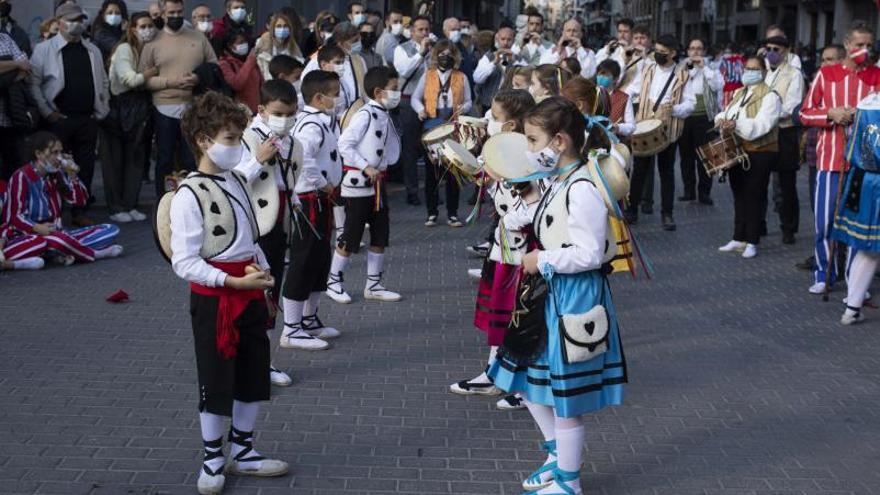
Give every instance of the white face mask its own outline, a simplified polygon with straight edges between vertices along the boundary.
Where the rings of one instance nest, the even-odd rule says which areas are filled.
[[[334,72],[342,78],[345,73],[345,65],[343,64],[333,64],[332,67],[333,72]]]
[[[295,122],[295,117],[291,116],[279,116],[269,115],[265,122],[267,126],[276,136],[281,137],[287,136],[293,127]]]
[[[237,45],[233,47],[232,52],[237,55],[242,56],[244,56],[248,54],[248,45],[247,43],[243,43]]]
[[[107,14],[104,19],[107,24],[114,27],[119,26],[122,22],[122,18],[121,14]]]
[[[508,122],[501,122],[497,121],[493,118],[489,117],[487,127],[487,132],[489,136],[493,136],[503,132],[503,127]]]
[[[353,16],[352,20],[352,24],[356,27],[361,25],[362,24],[366,21],[366,16],[363,14],[357,14]]]
[[[460,29],[462,35],[469,35],[470,33],[470,28],[468,27],[464,27]]]
[[[243,154],[243,147],[240,143],[236,145],[232,146],[225,145],[220,143],[214,142],[206,151],[208,158],[219,168],[225,171],[231,170],[237,166],[240,162]]]
[[[529,150],[526,151],[526,157],[532,169],[537,172],[549,172],[555,170],[559,160],[559,154],[548,145],[538,152],[533,152]]]
[[[138,28],[137,31],[139,40],[144,43],[150,42],[154,39],[156,32],[155,28],[150,27],[148,28]]]
[[[391,109],[395,108],[399,105],[401,98],[401,91],[385,90],[385,97],[381,101],[382,105],[387,109]]]
[[[247,15],[246,9],[242,7],[238,7],[230,11],[230,18],[234,21],[238,23],[244,21]]]
[[[322,38],[325,42],[331,38],[333,34],[332,32],[326,32],[322,31],[321,34]]]
[[[461,30],[454,30],[450,32],[449,36],[449,40],[454,43],[458,43],[460,41],[462,33]]]
[[[403,30],[403,26],[402,23],[393,23],[391,27],[391,33],[396,36],[401,34]]]
[[[344,108],[346,105],[346,101],[344,96],[341,95],[334,98],[334,105],[335,109],[337,109]]]
[[[197,28],[200,32],[205,33],[212,31],[213,25],[214,24],[210,21],[199,21],[197,25]]]
[[[411,39],[412,35],[412,33],[410,29],[409,28],[405,28],[403,31],[403,37],[406,39]]]

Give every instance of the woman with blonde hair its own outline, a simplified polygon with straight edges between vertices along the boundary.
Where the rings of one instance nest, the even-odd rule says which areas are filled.
[[[467,78],[458,68],[462,57],[454,44],[448,40],[441,40],[431,50],[428,68],[418,82],[411,99],[412,108],[424,122],[424,130],[428,131],[444,123],[454,115],[465,115],[472,108],[472,97]],[[438,188],[440,180],[444,174],[439,164],[431,162],[428,166],[425,182],[427,213],[426,226],[431,227],[437,225],[439,195]],[[457,215],[459,199],[459,186],[453,178],[449,177],[446,181],[447,224],[452,227],[459,227],[463,226]]]
[[[256,54],[258,66],[264,80],[270,80],[269,64],[276,55],[288,55],[301,62],[305,61],[303,54],[296,40],[294,33],[294,22],[283,12],[278,12],[273,15],[268,24],[267,29],[256,41],[254,49]]]

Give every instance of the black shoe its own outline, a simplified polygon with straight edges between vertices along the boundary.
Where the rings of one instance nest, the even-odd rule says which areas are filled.
[[[683,202],[689,202],[697,200],[696,196],[691,194],[692,195],[684,195],[677,197],[678,201]]]
[[[653,206],[652,204],[648,203],[643,203],[641,206],[641,213],[649,215],[654,213]]]
[[[795,238],[794,233],[790,232],[784,232],[782,238],[782,243],[790,245],[795,243]]]
[[[802,262],[795,263],[796,268],[800,269],[805,270],[813,271],[816,267],[815,266],[815,260],[814,256],[810,256]]]
[[[662,226],[663,230],[670,231],[675,231],[677,227],[676,226],[673,216],[670,214],[662,214]]]
[[[638,222],[638,213],[634,211],[625,211],[624,214],[624,218],[627,224],[632,225],[636,225]]]
[[[408,195],[407,198],[407,204],[414,206],[418,206],[421,205],[421,202],[418,196],[419,195]]]
[[[698,200],[700,204],[711,206],[715,204],[711,197],[707,195],[708,196],[700,196]]]

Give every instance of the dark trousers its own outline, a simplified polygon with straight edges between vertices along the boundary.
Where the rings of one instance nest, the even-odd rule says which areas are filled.
[[[145,124],[142,140],[142,149],[143,155],[141,158],[143,163],[142,168],[143,180],[147,181],[150,177],[150,170],[152,165],[151,158],[153,148],[154,130],[154,117],[153,113],[150,113]]]
[[[681,175],[684,188],[683,196],[693,197],[708,198],[711,192],[712,182],[696,152],[697,148],[708,143],[715,137],[715,133],[709,132],[713,126],[705,115],[687,117],[684,122],[682,135],[678,142],[678,146],[680,157]]]
[[[131,211],[137,207],[141,187],[143,172],[143,124],[130,133],[123,133],[122,128],[109,129],[102,127],[100,131],[100,137],[99,148],[106,201],[111,214]]]
[[[270,267],[269,271],[274,279],[274,286],[272,290],[272,298],[277,304],[280,298],[282,283],[285,267],[285,254],[288,248],[287,237],[284,231],[284,226],[283,219],[287,218],[283,211],[278,214],[282,220],[277,222],[271,231],[264,236],[260,238],[258,242],[263,252]]]
[[[157,154],[155,174],[154,180],[157,198],[161,197],[165,191],[165,176],[173,172],[174,159],[177,155],[180,160],[180,168],[186,170],[193,170],[197,167],[191,151],[184,139],[180,127],[180,120],[168,117],[155,110],[154,115],[154,126],[157,143]]]
[[[71,115],[49,124],[46,128],[60,139],[65,150],[71,153],[75,162],[80,168],[79,177],[89,192],[89,199],[86,207],[71,208],[72,214],[77,215],[84,213],[94,200],[91,194],[91,185],[93,177],[96,158],[96,148],[98,133],[98,125],[95,119],[90,116],[77,116]]]
[[[22,132],[12,127],[0,127],[0,162],[2,162],[2,168],[0,168],[0,180],[4,180],[8,181],[11,176],[18,168],[24,164],[22,160],[22,141],[24,136]]]
[[[398,163],[402,169],[407,195],[412,196],[417,196],[419,191],[418,169],[417,160],[423,153],[423,148],[421,143],[422,127],[422,122],[419,118],[417,113],[413,110],[408,101],[402,101],[399,107],[399,119],[401,134],[401,151]]]
[[[326,291],[326,285],[331,266],[333,250],[331,246],[331,235],[334,221],[331,202],[324,192],[318,192],[316,198],[314,193],[306,197],[300,194],[301,211],[297,213],[292,226],[292,232],[289,249],[289,263],[282,291],[283,297],[297,301],[307,301],[312,293]]]
[[[797,189],[797,172],[800,164],[799,143],[799,129],[795,127],[779,129],[779,155],[777,160],[778,180],[780,197],[778,204],[778,212],[782,233],[797,233],[799,224],[799,201]]]
[[[654,165],[656,159],[661,185],[661,210],[663,214],[671,215],[673,211],[675,187],[674,167],[677,143],[673,143],[653,157],[638,157],[634,159],[634,163],[630,186],[630,198],[629,211],[633,214],[637,213],[637,208],[642,200],[645,183],[649,175],[653,175]]]
[[[425,191],[427,211],[428,215],[438,215],[439,193],[440,183],[441,179],[445,181],[445,199],[446,203],[447,217],[457,216],[460,194],[460,188],[455,178],[445,167],[435,164],[429,160],[426,160],[425,187]]]
[[[748,153],[750,163],[749,170],[744,170],[740,165],[729,169],[728,176],[734,199],[734,229],[733,240],[755,244],[759,243],[764,217],[763,211],[766,200],[770,175],[770,171],[778,157],[778,153],[772,152]]]

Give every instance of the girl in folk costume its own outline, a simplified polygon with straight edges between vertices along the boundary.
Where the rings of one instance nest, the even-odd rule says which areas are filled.
[[[45,263],[41,257],[45,251],[47,244],[46,240],[37,234],[19,235],[14,238],[11,237],[11,228],[3,222],[2,212],[7,199],[7,182],[0,180],[0,271],[7,270],[32,270],[44,268]]]
[[[562,87],[572,78],[572,74],[566,70],[554,64],[545,64],[537,67],[532,71],[531,82],[529,89],[537,104],[547,98],[560,95]]]
[[[515,66],[506,72],[505,76],[500,89],[515,89],[528,91],[532,81],[532,76],[533,68],[528,66]]]
[[[413,109],[424,122],[424,130],[428,131],[442,124],[454,116],[467,114],[472,106],[471,90],[466,75],[458,69],[462,57],[454,44],[448,40],[442,40],[435,45],[432,50],[428,69],[418,82],[411,99]],[[444,172],[438,162],[427,166],[431,169],[426,173],[425,186],[427,213],[426,226],[433,226],[437,224],[439,196],[439,184]],[[459,186],[451,176],[446,179],[446,194],[447,224],[452,227],[462,227],[462,222],[458,219]]]
[[[76,165],[62,154],[62,142],[53,134],[41,130],[28,138],[28,143],[32,151],[32,161],[17,170],[10,179],[8,198],[3,215],[3,223],[8,230],[8,238],[14,239],[20,236],[40,235],[45,241],[53,259],[67,265],[77,261],[90,262],[100,259],[116,257],[122,254],[124,248],[113,243],[120,230],[115,224],[102,224],[68,230],[62,226],[62,204],[81,206],[86,204],[88,192],[85,186],[78,178]]]
[[[655,63],[646,65],[644,69],[626,90],[630,95],[639,94],[639,107],[636,117],[636,123],[657,118],[664,123],[668,141],[665,148],[653,156],[637,157],[634,163],[627,214],[629,223],[635,223],[638,217],[636,209],[641,202],[645,183],[649,175],[653,176],[655,156],[661,184],[661,216],[663,230],[672,231],[677,229],[673,217],[675,185],[676,144],[682,133],[684,121],[694,110],[696,103],[694,89],[686,69],[676,66],[679,45],[676,37],[667,34],[659,37],[655,44],[654,58]]]
[[[257,239],[274,225],[277,212],[277,192],[273,175],[259,165],[278,153],[273,142],[264,143],[250,160],[242,161],[246,153],[241,143],[242,134],[248,123],[248,116],[236,102],[216,92],[209,92],[195,101],[182,117],[180,129],[198,161],[198,171],[189,175],[175,192],[165,196],[157,209],[157,233],[163,225],[170,225],[170,241],[160,244],[178,276],[189,282],[191,290],[190,304],[199,386],[199,417],[205,452],[197,484],[200,494],[220,494],[225,484],[225,474],[260,476],[280,476],[288,471],[288,463],[263,457],[253,448],[254,428],[259,412],[259,401],[268,400],[270,395],[270,349],[265,325],[269,317],[264,290],[273,287],[273,280]],[[227,463],[222,450],[226,416],[232,418],[228,435],[231,459]],[[163,208],[169,197],[170,209]]]
[[[546,291],[545,302],[517,317],[522,320],[537,314],[538,323],[525,332],[509,333],[487,374],[500,389],[512,392],[521,392],[545,439],[544,448],[549,452],[545,464],[523,482],[524,487],[542,495],[581,495],[580,474],[585,434],[582,415],[622,403],[623,386],[627,377],[616,317],[604,266],[616,253],[608,229],[608,209],[599,188],[590,180],[582,152],[585,142],[586,121],[578,109],[564,98],[549,98],[525,115],[525,132],[529,145],[529,160],[534,168],[546,171],[548,187],[532,212],[515,212],[504,218],[508,227],[532,224],[539,246],[522,257],[523,270],[527,274],[526,287],[534,288],[533,295]],[[536,344],[524,352],[514,336]],[[537,199],[534,193],[525,196],[527,201]]]
[[[729,170],[729,179],[734,198],[734,232],[732,240],[718,249],[723,252],[740,251],[744,259],[756,256],[764,217],[762,204],[766,197],[771,169],[778,158],[778,123],[781,110],[781,98],[764,83],[766,69],[763,57],[752,56],[746,59],[742,80],[744,87],[740,88],[725,109],[715,117],[715,123],[722,133],[733,132],[748,155],[748,162]]]
[[[619,79],[621,70],[619,63],[612,59],[607,59],[598,64],[596,83],[610,94],[610,112],[609,116],[612,126],[612,131],[621,139],[629,136],[635,131],[635,118],[632,101],[628,94],[620,89],[617,83]]]
[[[268,29],[257,39],[254,49],[256,54],[257,64],[264,80],[272,79],[269,69],[269,64],[276,55],[285,55],[290,56],[302,63],[305,59],[295,38],[291,19],[284,12],[277,12],[271,18],[268,24]]]
[[[474,325],[486,335],[490,349],[487,370],[494,362],[498,348],[502,343],[515,306],[516,293],[521,273],[521,258],[527,249],[529,240],[533,237],[528,227],[514,228],[507,226],[504,220],[505,216],[519,210],[528,210],[528,205],[520,193],[534,187],[539,187],[538,183],[526,182],[511,187],[502,181],[497,181],[488,188],[488,194],[493,200],[498,221],[495,226],[488,254],[484,261],[477,293]],[[493,99],[488,127],[489,136],[493,136],[503,132],[523,133],[523,117],[534,105],[534,100],[528,92],[521,90],[502,90]],[[492,383],[485,371],[475,378],[454,383],[450,387],[450,392],[461,395],[497,395],[502,392]],[[524,407],[520,396],[512,394],[501,399],[497,405],[499,409],[517,409]]]
[[[841,318],[841,323],[848,326],[865,320],[860,311],[880,262],[880,95],[873,93],[858,104],[852,138],[848,144],[846,159],[852,166],[847,174],[839,212],[835,220],[831,238],[846,244],[856,251],[851,265],[845,311]]]
[[[363,294],[365,299],[378,301],[395,302],[401,300],[401,295],[386,289],[381,283],[386,249],[389,245],[390,229],[389,209],[385,184],[388,167],[396,163],[400,155],[400,137],[389,112],[397,107],[400,101],[399,80],[398,74],[394,68],[379,66],[369,70],[365,78],[365,88],[370,96],[364,105],[354,114],[339,140],[339,152],[343,161],[342,195],[345,206],[345,225],[342,235],[338,238],[327,283],[327,295],[336,302],[346,304],[352,301],[343,284],[344,272],[352,254],[359,252],[362,236],[368,224],[370,232],[370,246],[367,256],[367,279]]]

